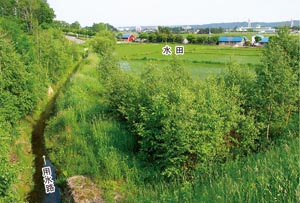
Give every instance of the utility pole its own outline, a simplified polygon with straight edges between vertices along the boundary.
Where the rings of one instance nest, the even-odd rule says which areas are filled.
[[[208,41],[210,45],[211,30],[211,28],[209,26],[209,34],[208,32],[209,37],[208,35]]]

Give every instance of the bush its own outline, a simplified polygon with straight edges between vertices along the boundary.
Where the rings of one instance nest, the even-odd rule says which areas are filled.
[[[16,197],[16,194],[13,194],[12,189],[13,184],[16,182],[19,170],[16,164],[11,163],[9,159],[9,146],[11,143],[10,139],[11,127],[8,123],[4,121],[0,114],[0,141],[1,139],[0,155],[0,202],[5,202],[10,203],[19,202]]]
[[[74,64],[78,61],[80,57],[80,53],[73,43],[69,41],[64,37],[62,33],[53,29],[45,31],[41,31],[39,35],[39,40],[36,42],[39,44],[38,48],[39,52],[38,59],[42,69],[41,73],[44,78],[52,83],[56,83],[65,73],[71,66],[72,68]]]
[[[111,33],[107,32],[99,32],[90,42],[91,46],[92,46],[94,51],[98,54],[100,55],[104,55],[108,53],[111,53],[114,49],[116,43],[116,39],[115,38]]]
[[[22,61],[20,55],[16,52],[9,39],[1,38],[0,41],[0,65],[1,69],[0,84],[0,113],[8,123],[9,122],[13,124],[19,119],[23,117],[33,109],[37,98],[35,94],[32,78],[32,75],[28,72],[26,67]]]
[[[254,125],[254,121],[253,117],[244,115],[242,107],[244,100],[240,100],[242,97],[238,87],[232,87],[228,89],[223,79],[213,79],[203,82],[196,82],[182,69],[176,65],[172,65],[167,67],[148,67],[139,77],[123,71],[116,69],[110,72],[110,77],[107,81],[107,101],[112,112],[120,120],[126,122],[130,130],[136,137],[137,142],[136,146],[142,159],[147,162],[150,166],[156,168],[165,177],[173,179],[178,178],[184,179],[192,177],[194,171],[200,164],[206,169],[208,163],[213,160],[217,160],[222,161],[231,156],[236,156],[243,155],[252,150],[258,131]]]

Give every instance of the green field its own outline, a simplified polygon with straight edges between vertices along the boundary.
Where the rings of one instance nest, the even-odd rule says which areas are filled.
[[[116,47],[116,55],[121,61],[121,66],[126,66],[124,67],[133,71],[138,72],[144,67],[152,63],[155,63],[163,66],[168,64],[172,61],[175,60],[181,64],[185,68],[195,77],[199,76],[202,78],[212,74],[219,73],[226,67],[228,63],[236,63],[242,65],[247,65],[251,67],[257,67],[260,63],[261,48],[239,48],[224,46],[193,45],[185,45],[185,54],[176,56],[174,53],[175,46],[179,44],[167,44],[172,47],[173,54],[168,56],[162,55],[162,49],[166,44],[136,44],[132,43],[130,44],[118,44]]]

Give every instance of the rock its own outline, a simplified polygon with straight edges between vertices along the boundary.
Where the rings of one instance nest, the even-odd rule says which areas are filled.
[[[67,187],[65,193],[66,197],[66,201],[70,203],[105,203],[105,202],[101,196],[101,190],[88,178],[84,176],[74,176],[67,179]]]
[[[54,92],[53,88],[50,86],[48,88],[48,96],[52,96]]]
[[[15,164],[18,162],[18,156],[15,154],[11,154],[9,155],[10,163]]]

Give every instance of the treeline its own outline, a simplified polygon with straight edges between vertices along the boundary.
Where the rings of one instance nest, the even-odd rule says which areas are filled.
[[[55,29],[51,28],[54,16],[53,11],[45,1],[41,0],[33,0],[5,1],[1,0],[2,16],[0,19],[0,138],[1,142],[0,153],[0,202],[19,202],[24,200],[19,200],[13,185],[18,181],[22,181],[17,179],[22,173],[22,169],[11,163],[10,156],[12,144],[18,139],[18,127],[20,119],[24,118],[35,111],[39,102],[44,99],[47,94],[47,88],[57,83],[81,57],[79,48],[72,43],[66,40],[62,33]]]
[[[201,28],[197,30],[197,34],[220,34],[226,31],[225,30],[225,29],[220,27],[218,28]]]
[[[165,33],[157,32],[153,32],[155,33],[141,33],[139,34],[139,38],[142,40],[147,40],[148,42],[157,43],[165,42],[176,43],[183,43],[185,38],[186,39],[188,40],[188,43],[195,44],[217,44],[218,40],[218,36],[203,35],[191,34],[190,34],[185,37],[181,34]]]
[[[22,27],[24,29],[28,32],[30,32],[34,27],[34,26],[38,25],[43,28],[45,28],[49,27],[52,23],[55,16],[54,11],[52,8],[50,8],[46,1],[42,0],[17,0],[19,1],[13,0],[0,0],[1,10],[1,16],[18,22]]]
[[[199,34],[219,34],[225,32],[225,29],[220,27],[213,28],[215,27],[209,28],[199,28],[183,27],[172,27],[158,26],[158,32],[163,33],[169,34],[170,33],[176,34],[191,33],[191,32]]]
[[[93,25],[91,26],[82,27],[78,21],[74,21],[76,22],[70,24],[64,21],[54,21],[54,27],[63,31],[64,33],[71,34],[71,33],[84,36],[87,37],[87,36],[90,37],[95,36],[98,32],[107,31],[111,31],[116,32],[117,30],[116,28],[111,25],[107,23],[93,23]]]
[[[110,113],[126,124],[130,132],[135,135],[136,143],[135,148],[140,157],[149,167],[168,179],[178,179],[185,180],[194,178],[195,171],[206,174],[211,163],[222,162],[239,157],[268,148],[269,145],[289,136],[297,136],[299,118],[297,113],[299,106],[299,94],[298,90],[299,80],[299,44],[290,37],[287,29],[282,29],[277,37],[273,37],[263,52],[262,67],[257,68],[255,72],[243,69],[232,63],[224,74],[203,81],[194,79],[182,69],[176,60],[167,67],[154,65],[145,69],[142,73],[137,75],[121,69],[114,60],[111,49],[95,49],[99,55],[100,59],[99,71],[106,88],[106,100]],[[99,38],[94,41],[98,48],[100,44],[109,45],[105,39]]]
[[[176,28],[172,28],[159,26],[158,31],[150,33],[144,32],[140,33],[138,37],[142,40],[145,40],[149,42],[156,43],[166,42],[177,43],[183,43],[185,39],[188,40],[188,43],[195,44],[217,44],[218,40],[218,36],[211,36],[210,34],[213,33],[222,33],[222,29],[220,28],[209,29],[209,28],[205,29],[201,29],[197,30],[197,34],[189,34],[185,37],[181,34],[173,30]],[[208,34],[210,35],[201,35],[203,34]]]

